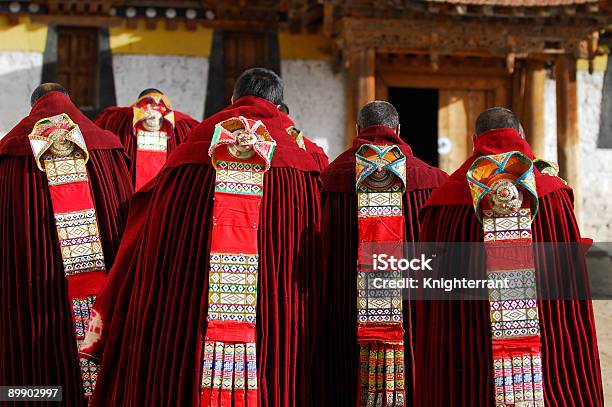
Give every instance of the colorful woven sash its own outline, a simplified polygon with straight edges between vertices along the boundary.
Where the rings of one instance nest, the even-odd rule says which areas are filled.
[[[294,126],[289,126],[286,130],[289,135],[294,138],[298,146],[299,147],[305,151],[306,147],[304,141],[304,137],[302,131],[298,129]]]
[[[356,153],[356,187],[358,206],[358,229],[359,237],[357,275],[358,340],[360,347],[360,380],[358,398],[358,406],[405,406],[403,325],[401,289],[377,289],[372,286],[372,281],[376,278],[389,279],[402,279],[402,271],[377,271],[373,269],[373,251],[376,252],[376,244],[380,243],[381,253],[401,258],[405,232],[405,227],[402,206],[402,200],[405,189],[405,157],[397,146],[379,146],[367,144],[361,146]]]
[[[258,269],[258,230],[265,172],[269,169],[276,144],[262,123],[241,117],[236,117],[217,124],[209,152],[216,173],[208,291],[208,313],[202,360],[202,406],[257,406],[256,319]]]
[[[544,406],[539,319],[537,303],[537,291],[532,241],[531,224],[538,208],[538,201],[532,160],[519,152],[509,152],[502,154],[481,157],[477,159],[469,170],[467,176],[477,217],[482,220],[486,255],[487,278],[493,281],[506,281],[508,288],[489,289],[490,322],[492,339],[495,404],[497,407],[512,406],[530,407],[535,406]]]
[[[556,177],[565,184],[567,185],[567,182],[563,178],[559,177],[559,165],[555,162],[540,158],[536,158],[533,162],[535,168],[541,172],[542,174],[551,176]]]
[[[85,141],[77,125],[65,113],[37,121],[29,137],[38,168],[46,173],[59,243],[68,290],[77,346],[81,348],[94,300],[106,277],[104,257],[97,221],[95,205],[92,197],[86,165],[89,157]],[[95,385],[98,369],[96,364],[80,357],[80,363],[84,394],[87,398],[92,395]]]
[[[166,96],[158,93],[144,95],[132,105],[133,111],[133,132],[137,139],[136,168],[136,176],[135,189],[138,190],[158,174],[166,161],[168,137],[171,137],[174,131],[174,113],[171,105]]]

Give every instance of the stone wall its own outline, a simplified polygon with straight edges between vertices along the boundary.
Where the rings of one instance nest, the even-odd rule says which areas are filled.
[[[2,85],[2,92],[3,96],[0,100],[0,139],[17,124],[30,110],[30,96],[35,87],[40,83],[42,68],[42,53],[38,52],[5,51],[0,53],[0,82]]]
[[[577,74],[578,98],[579,109],[578,114],[582,173],[582,203],[581,230],[584,236],[592,238],[596,241],[612,242],[612,167],[608,163],[612,162],[612,149],[603,149],[597,148],[597,141],[599,133],[604,72],[597,71],[590,75],[587,71],[579,70]],[[555,161],[557,157],[556,146],[556,104],[555,81],[548,78],[545,88],[545,116],[546,158]]]
[[[604,72],[596,72],[590,74],[584,71],[578,71],[579,131],[580,129],[581,148],[583,203],[582,230],[584,235],[598,241],[612,241],[612,167],[612,149],[597,149],[597,141],[599,133]]]
[[[345,106],[344,77],[342,73],[336,74],[332,71],[331,62],[324,60],[282,60],[281,69],[285,87],[285,99],[290,110],[290,114],[295,122],[297,127],[303,130],[305,135],[323,148],[332,160],[345,149],[345,121],[346,111]]]
[[[165,92],[176,110],[186,113],[198,120],[202,120],[203,116],[209,65],[208,58],[202,57],[173,56],[167,55],[144,55],[114,54],[113,59],[113,64],[117,103],[121,106],[131,105],[144,88],[157,88]]]
[[[321,60],[287,60],[281,61],[281,71],[285,85],[285,98],[297,126],[302,129],[309,138],[324,148],[332,159],[344,150],[345,108],[344,79],[343,74],[333,74],[330,61]],[[134,101],[141,90],[148,87],[155,87],[167,93],[173,105],[177,110],[187,113],[200,121],[203,116],[208,70],[208,58],[200,57],[145,55],[115,54],[113,60],[117,101],[118,105],[128,105]]]

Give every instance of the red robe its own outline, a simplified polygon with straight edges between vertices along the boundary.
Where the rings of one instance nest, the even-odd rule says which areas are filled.
[[[488,301],[419,301],[417,306],[416,351],[416,382],[417,406],[460,406],[473,407],[494,405],[492,385],[492,358]],[[590,301],[566,300],[562,301],[538,300],[540,323],[545,404],[551,406],[603,406],[602,385],[592,305]],[[447,183],[433,193],[422,213],[420,240],[426,242],[483,242],[482,224],[476,218],[466,179],[466,172],[477,157],[511,151],[519,151],[534,160],[533,154],[528,144],[513,130],[501,129],[488,132],[476,138],[473,155],[452,175]],[[539,200],[539,210],[532,225],[534,245],[538,242],[581,242],[581,237],[573,211],[572,190],[556,177],[542,174],[536,171],[536,183]],[[585,269],[577,269],[574,276],[563,275],[560,268],[536,263],[536,271],[548,281],[559,281],[573,278],[576,284],[589,284]],[[484,260],[473,265],[473,273],[481,278],[486,275]]]
[[[317,376],[322,378],[320,385],[323,390],[322,405],[339,406],[357,406],[357,398],[359,363],[359,347],[357,341],[357,246],[358,242],[357,225],[357,200],[355,188],[355,153],[359,146],[368,143],[398,145],[406,158],[406,191],[404,195],[403,206],[407,241],[416,241],[419,233],[418,213],[434,189],[445,182],[448,177],[442,170],[430,166],[413,156],[410,146],[397,136],[393,130],[385,126],[372,126],[362,131],[353,142],[353,146],[332,162],[322,174],[323,183],[321,228],[323,244],[325,300],[322,305],[320,343],[324,363],[317,365]],[[404,309],[405,346],[407,405],[412,405],[413,346],[410,305],[405,301]]]
[[[303,136],[303,140],[306,150],[316,162],[320,171],[322,171],[327,167],[329,163],[329,159],[324,150],[318,145],[309,139],[305,136]],[[281,117],[283,121],[283,126],[286,130],[290,128],[296,126],[290,116],[282,112],[280,112]]]
[[[259,406],[311,406],[311,378],[314,343],[314,316],[312,310],[318,294],[320,250],[317,241],[320,218],[319,199],[320,184],[317,164],[284,130],[277,107],[265,100],[247,96],[207,119],[191,132],[186,142],[177,147],[158,176],[134,196],[128,223],[129,228],[107,285],[99,296],[94,308],[100,315],[104,326],[97,352],[103,363],[92,405],[197,405],[200,401],[200,385],[203,330],[206,324],[210,234],[215,175],[208,152],[215,125],[224,120],[241,115],[251,119],[262,121],[277,144],[270,169],[265,175],[259,234],[259,278],[257,310],[257,349]]]
[[[63,266],[46,174],[37,168],[28,137],[35,123],[43,118],[65,113],[81,128],[90,156],[87,166],[96,210],[107,270],[112,266],[124,228],[127,215],[127,204],[132,192],[128,169],[128,162],[118,137],[97,127],[76,108],[68,97],[58,92],[51,92],[40,98],[26,117],[12,129],[0,143],[0,267],[0,385],[62,385],[64,404],[71,406],[82,405],[81,377]]]
[[[130,105],[129,107],[110,107],[102,111],[96,119],[95,123],[103,129],[111,131],[119,137],[124,147],[126,154],[130,157],[132,164],[130,168],[130,175],[134,186],[136,179],[136,166],[137,140],[133,130],[133,109]],[[174,110],[175,124],[174,132],[168,137],[167,152],[168,156],[180,143],[184,141],[188,133],[200,123],[188,115]]]

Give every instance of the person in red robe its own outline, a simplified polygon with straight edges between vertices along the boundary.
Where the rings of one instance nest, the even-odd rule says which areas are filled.
[[[305,136],[301,130],[295,127],[295,124],[289,115],[289,107],[283,102],[279,107],[283,121],[283,125],[288,133],[294,138],[299,147],[308,152],[317,163],[320,171],[323,171],[329,163],[329,159],[324,150],[318,145]]]
[[[256,337],[256,378],[256,398],[245,405],[275,406],[312,406],[311,399],[315,317],[312,311],[318,295],[320,248],[318,241],[320,214],[320,181],[317,163],[286,132],[278,105],[282,101],[283,81],[269,69],[253,68],[243,73],[236,83],[232,105],[203,121],[171,155],[159,175],[136,194],[131,207],[126,234],[110,279],[94,306],[96,328],[85,338],[89,346],[83,350],[91,358],[101,358],[102,366],[92,405],[215,405],[208,388],[203,388],[206,343],[212,330],[211,306],[207,304],[211,290],[217,290],[210,283],[209,255],[217,244],[217,205],[221,205],[220,192],[227,185],[215,181],[217,174],[208,155],[212,145],[217,147],[220,134],[228,136],[224,123],[245,123],[270,136],[265,143],[276,143],[270,166],[263,179],[260,212],[249,228],[257,227],[254,243],[244,237],[223,239],[221,244],[243,246],[257,243],[259,259],[257,277],[256,332],[247,333]],[[231,144],[227,150],[251,156],[240,144]],[[233,393],[236,405],[245,404],[244,391]],[[235,222],[240,222],[242,212],[235,205],[230,212]],[[244,141],[254,136],[241,126],[238,136]],[[225,231],[230,234],[241,231],[237,226]],[[217,333],[232,334],[228,329]],[[239,386],[237,380],[229,388]]]
[[[416,332],[416,406],[491,406],[495,404],[489,302],[485,300],[418,301]],[[591,301],[571,297],[561,300],[538,298],[537,305],[539,316],[544,404],[548,406],[603,406],[602,385],[593,311]],[[520,122],[510,110],[492,107],[477,118],[473,153],[460,168],[451,175],[449,181],[434,192],[421,213],[421,227],[420,240],[424,242],[483,242],[483,226],[476,216],[466,176],[471,166],[478,157],[515,151],[522,153],[531,160],[535,158],[529,145],[520,134]],[[572,189],[559,178],[541,173],[535,168],[535,182],[539,204],[539,209],[531,226],[531,235],[535,245],[545,242],[581,242],[582,238],[574,213]],[[589,286],[585,269],[581,267],[560,267],[557,263],[540,260],[540,264],[536,261],[536,274],[541,274],[544,285],[548,281],[563,281]],[[481,258],[470,262],[472,276],[485,277],[485,261]],[[443,277],[452,277],[461,261],[457,260],[451,269],[439,267]]]
[[[405,241],[409,242],[418,240],[419,230],[418,213],[436,187],[444,183],[448,177],[442,170],[430,166],[414,156],[410,147],[399,135],[399,116],[394,106],[386,102],[376,101],[366,104],[360,111],[357,124],[357,135],[351,147],[332,162],[322,174],[323,185],[322,200],[322,231],[324,267],[325,296],[321,318],[324,326],[320,331],[321,349],[325,362],[317,366],[319,376],[324,378],[321,385],[324,389],[323,400],[324,405],[357,406],[359,382],[359,347],[357,333],[357,278],[358,216],[356,186],[356,153],[360,147],[366,144],[381,146],[398,146],[406,159],[406,185],[402,206],[405,225]],[[404,316],[405,372],[407,405],[412,405],[413,345],[410,304],[405,300],[403,306]]]
[[[99,127],[111,131],[119,137],[125,149],[126,153],[132,161],[130,172],[135,189],[139,189],[157,174],[165,162],[167,157],[180,143],[184,141],[187,135],[199,122],[188,115],[174,110],[165,94],[161,91],[154,88],[150,88],[142,91],[135,102],[131,106],[123,107],[116,106],[107,108],[100,113],[95,122]]]
[[[70,99],[65,89],[57,84],[43,84],[33,92],[31,112],[12,129],[0,142],[0,256],[0,386],[62,386],[63,405],[78,406],[87,404],[84,397],[94,384],[95,377],[83,378],[77,352],[77,341],[88,306],[78,309],[77,291],[94,293],[104,281],[105,273],[113,265],[125,225],[132,188],[129,178],[128,162],[119,139],[112,133],[99,128],[78,110]],[[51,173],[49,162],[54,162],[54,155],[71,157],[71,150],[87,156],[86,165],[78,169],[78,182],[70,182],[72,174],[63,174],[59,166]],[[69,209],[84,204],[90,217],[83,221],[73,210],[60,230],[61,205]],[[88,230],[79,229],[79,225],[88,225]]]

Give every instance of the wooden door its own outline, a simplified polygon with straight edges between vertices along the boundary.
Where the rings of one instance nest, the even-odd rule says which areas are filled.
[[[96,91],[98,80],[97,76],[98,56],[98,29],[86,27],[58,27],[58,36],[57,81],[68,89],[75,104],[81,108],[95,108],[97,97]]]
[[[233,92],[233,88],[236,80],[244,70],[254,67],[269,67],[269,56],[270,52],[269,47],[269,33],[261,32],[225,31],[223,40],[224,46],[224,93],[225,101],[229,104]]]
[[[472,139],[475,129],[475,122],[478,115],[484,110],[495,105],[495,92],[491,90],[445,89],[439,89],[438,125],[439,167],[450,174],[459,167],[471,153],[473,146]]]
[[[426,68],[414,68],[397,66],[380,65],[376,67],[376,97],[387,100],[389,95],[389,88],[394,87],[421,88],[439,89],[438,124],[438,163],[440,168],[450,173],[456,170],[472,152],[472,137],[477,116],[487,108],[497,106],[509,107],[510,76],[506,73],[496,71],[492,72],[484,71],[482,75],[476,76],[479,71],[475,66],[470,72],[463,69],[449,69],[445,72],[428,73]],[[401,129],[406,131],[410,129]]]

